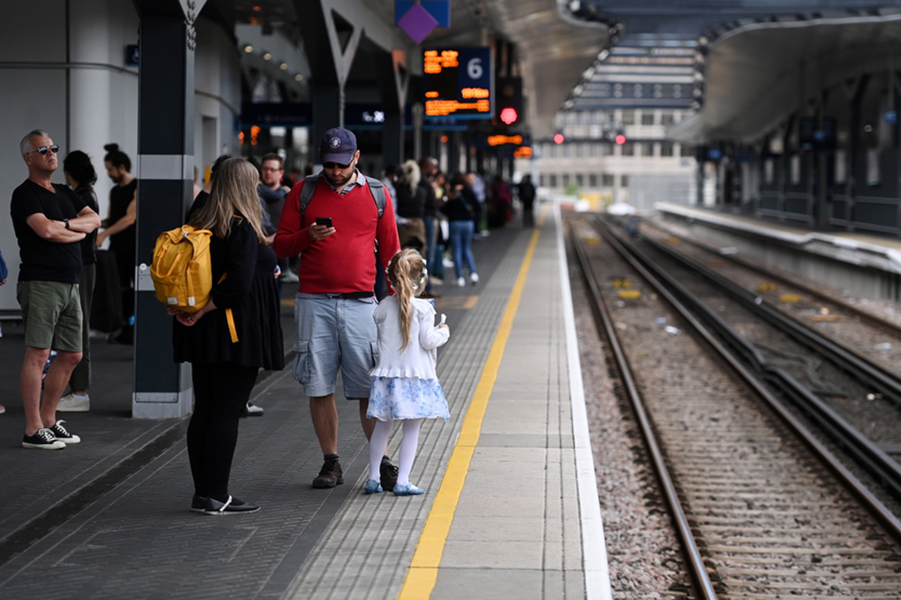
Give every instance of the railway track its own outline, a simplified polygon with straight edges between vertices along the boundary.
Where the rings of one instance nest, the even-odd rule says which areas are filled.
[[[815,439],[809,435],[743,363],[728,353],[715,355],[711,349],[725,350],[723,343],[637,262],[631,266],[613,250],[614,240],[599,243],[594,231],[584,223],[572,231],[573,251],[581,262],[587,286],[596,293],[593,305],[632,402],[685,551],[685,567],[694,582],[688,596],[699,598],[901,598],[900,523]],[[631,294],[621,295],[623,281],[632,281]],[[659,287],[636,279],[636,268]],[[698,334],[684,335],[687,327],[698,327]]]

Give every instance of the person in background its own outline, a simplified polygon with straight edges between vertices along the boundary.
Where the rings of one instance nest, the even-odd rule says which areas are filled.
[[[431,285],[443,285],[444,269],[445,236],[442,230],[442,217],[441,208],[447,200],[447,178],[445,172],[437,171],[433,178],[433,187],[435,194],[435,203],[436,209],[431,217],[432,221],[432,240],[433,246],[430,247],[427,267],[429,271],[428,289],[431,293]],[[427,214],[426,221],[428,230],[429,217]]]
[[[258,186],[258,193],[268,215],[269,223],[267,234],[274,235],[278,225],[285,199],[290,190],[288,186],[282,184],[282,178],[284,174],[284,161],[277,153],[267,153],[262,158],[260,173],[260,182]],[[288,259],[279,259],[278,266],[281,272],[280,282],[297,282],[297,275],[288,269]]]
[[[479,279],[471,246],[475,228],[473,217],[478,210],[478,203],[473,192],[466,184],[466,178],[462,173],[458,173],[453,176],[448,192],[448,201],[443,205],[442,210],[449,220],[449,230],[454,260],[454,268],[458,286],[464,287],[466,283],[463,274],[464,259],[470,274],[470,280],[473,285],[478,283]]]
[[[134,318],[134,283],[136,243],[137,186],[138,182],[130,173],[131,163],[130,158],[114,143],[103,146],[107,153],[103,159],[109,177],[116,184],[110,191],[108,215],[102,224],[103,231],[98,234],[95,246],[100,247],[108,237],[110,241],[109,249],[115,254],[122,297],[123,316],[127,323],[115,340],[119,344],[133,344]]]
[[[426,259],[427,268],[431,269],[434,261],[437,218],[439,211],[438,197],[435,188],[435,178],[439,171],[439,164],[436,158],[429,156],[423,156],[419,161],[420,174],[419,189],[419,194],[423,196],[423,214],[425,245],[421,252]],[[422,298],[436,298],[431,289],[431,280],[427,280],[426,289],[422,294]]]
[[[26,420],[22,446],[30,449],[59,450],[81,441],[80,437],[69,432],[62,421],[56,419],[56,409],[71,373],[82,357],[82,317],[78,282],[83,267],[79,243],[100,225],[100,217],[66,186],[52,183],[51,178],[58,167],[58,147],[44,130],[32,130],[20,141],[19,150],[28,168],[30,177],[13,191],[10,212],[20,252],[17,298],[21,306],[26,348],[19,380]],[[44,379],[43,372],[53,345],[58,353]]]
[[[311,484],[315,488],[333,488],[344,481],[338,453],[338,417],[335,394],[338,371],[341,371],[345,398],[359,403],[359,421],[368,440],[375,423],[366,417],[370,388],[369,372],[374,366],[373,346],[377,343],[377,332],[372,316],[377,304],[374,294],[377,267],[374,258],[377,245],[384,270],[389,260],[400,248],[392,198],[386,193],[384,211],[380,214],[367,177],[356,168],[360,158],[355,135],[347,129],[334,128],[325,132],[320,142],[320,156],[323,168],[317,179],[303,181],[293,188],[286,200],[274,245],[277,255],[285,257],[301,253],[298,294],[294,297],[297,332],[295,375],[309,397],[311,416],[323,456],[323,466]],[[396,477],[397,469],[383,455],[381,469],[383,483]],[[316,185],[308,205],[301,212],[298,200],[305,185]],[[316,220],[331,218],[331,226]]]
[[[90,323],[96,274],[96,230],[86,235],[80,243],[83,268],[80,276],[79,287],[82,315],[82,359],[70,374],[69,383],[70,392],[61,398],[57,408],[58,412],[86,412],[90,410],[90,399],[88,393],[91,381]],[[83,203],[99,214],[98,200],[92,186],[97,181],[97,175],[88,155],[82,151],[76,150],[67,155],[63,162],[64,173],[67,183]]]
[[[217,170],[209,197],[203,206],[192,214],[188,224],[214,232],[210,244],[213,284],[209,302],[197,312],[188,313],[169,308],[176,321],[173,332],[174,357],[176,362],[191,362],[195,401],[187,436],[187,445],[194,485],[191,510],[211,515],[256,512],[260,506],[233,498],[228,489],[232,462],[237,441],[239,425],[260,369],[279,370],[283,368],[283,338],[279,320],[280,307],[275,279],[276,257],[267,241],[262,224],[262,209],[256,188],[260,176],[252,164],[242,159],[232,158],[224,161]],[[231,339],[226,311],[231,308],[238,341]]]
[[[534,227],[534,202],[536,195],[536,190],[534,185],[531,181],[531,175],[527,174],[522,179],[518,185],[518,195],[523,207],[523,227]]]
[[[397,214],[398,232],[401,247],[415,249],[425,255],[427,248],[426,230],[424,219],[425,196],[424,188],[419,185],[421,178],[420,169],[415,160],[409,160],[403,163],[395,185],[396,196],[391,197],[395,200],[395,206]]]
[[[488,237],[490,233],[487,227],[487,207],[486,203],[487,197],[487,191],[483,171],[479,170],[478,172],[474,172],[467,174],[467,183],[472,190],[479,204],[479,211],[476,216],[475,228],[477,237]]]
[[[419,432],[422,421],[427,418],[450,419],[445,395],[436,374],[436,349],[449,341],[450,329],[444,322],[435,327],[435,309],[429,301],[417,298],[425,289],[427,274],[423,257],[414,250],[406,249],[396,254],[389,264],[387,276],[397,294],[381,302],[373,315],[378,331],[379,362],[370,373],[371,385],[367,417],[377,419],[370,441],[370,463],[369,478],[363,487],[366,494],[382,492],[380,461],[395,419],[403,421],[403,435],[399,455],[399,470],[396,483],[391,488],[395,496],[421,495],[425,491],[409,481],[418,445]]]

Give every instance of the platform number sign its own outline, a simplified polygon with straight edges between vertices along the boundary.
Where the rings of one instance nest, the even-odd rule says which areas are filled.
[[[491,51],[488,47],[475,47],[473,48],[449,48],[425,50],[423,54],[423,72],[425,117],[435,119],[491,119],[494,100]]]

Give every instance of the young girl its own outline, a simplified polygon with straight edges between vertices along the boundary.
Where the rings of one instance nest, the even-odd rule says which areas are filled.
[[[380,481],[380,463],[394,420],[403,420],[403,437],[400,448],[399,473],[393,492],[396,496],[419,495],[425,491],[412,484],[409,479],[417,447],[420,426],[424,418],[442,417],[447,421],[449,414],[445,396],[436,375],[436,349],[449,339],[449,327],[442,323],[436,328],[434,324],[435,311],[430,302],[416,297],[425,290],[427,273],[423,257],[416,250],[408,249],[399,252],[391,259],[386,274],[397,294],[382,301],[373,315],[378,328],[379,361],[370,374],[372,379],[367,417],[378,419],[370,440],[370,475],[363,491],[368,494],[382,492]]]

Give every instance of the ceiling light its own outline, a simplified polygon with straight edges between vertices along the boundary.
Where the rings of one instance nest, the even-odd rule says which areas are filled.
[[[287,63],[283,62],[279,65],[279,67],[282,71],[283,69],[283,71],[288,69],[288,67]]]
[[[254,50],[253,49],[252,45],[248,44],[244,46],[243,49],[245,53],[250,53]]]
[[[263,59],[267,61],[271,59],[272,58],[272,54],[268,52],[264,52],[262,56]]]

